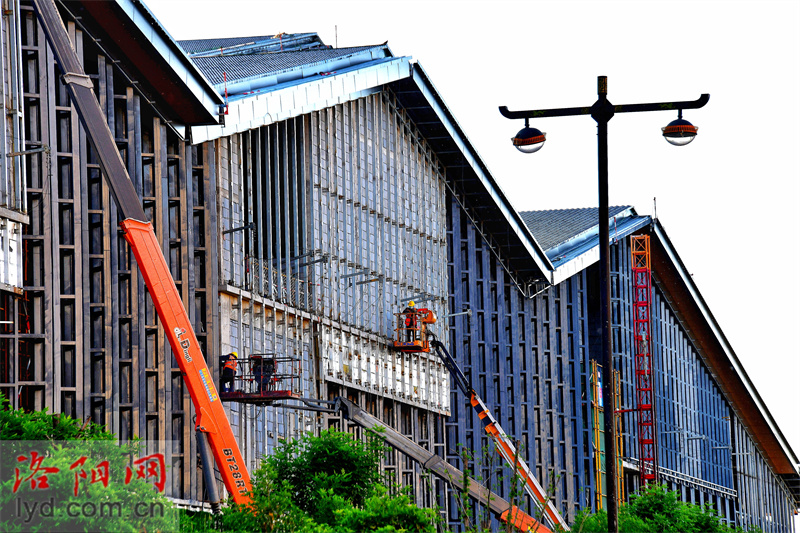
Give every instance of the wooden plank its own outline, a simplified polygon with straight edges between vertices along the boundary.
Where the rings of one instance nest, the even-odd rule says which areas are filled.
[[[281,203],[283,195],[287,156],[285,143],[286,137],[286,122],[281,122],[276,125],[273,138],[273,148],[275,156],[273,162],[273,215],[275,223],[275,266],[278,270],[277,281],[277,300],[286,303],[284,296],[286,289],[283,282],[284,264],[285,255],[284,250],[286,240],[284,235],[287,231],[288,219],[285,218],[284,209],[285,205]]]
[[[303,216],[303,205],[300,201],[298,190],[302,185],[301,178],[302,160],[298,156],[298,142],[297,137],[302,134],[297,132],[297,126],[299,122],[302,133],[302,119],[293,118],[288,121],[290,137],[288,141],[291,148],[290,154],[291,172],[287,177],[290,188],[291,203],[287,203],[287,209],[291,214],[293,221],[289,229],[291,233],[291,250],[287,252],[288,278],[291,284],[292,276],[295,276],[293,305],[298,308],[305,309],[305,305],[301,300],[299,267],[300,261],[292,261],[292,258],[301,255],[300,236],[300,227]]]
[[[219,255],[219,249],[217,192],[216,188],[219,177],[217,170],[217,159],[219,142],[204,144],[204,154],[203,166],[204,172],[203,183],[204,191],[203,196],[206,203],[205,213],[206,243],[206,248],[204,260],[206,265],[206,278],[205,283],[207,298],[207,306],[212,319],[206,323],[210,325],[207,338],[217,341],[207,343],[206,359],[210,362],[209,369],[218,381],[218,357],[221,353],[220,317],[219,312],[220,307],[219,298],[220,288]]]
[[[263,258],[266,264],[265,273],[267,277],[266,282],[266,290],[269,297],[274,300],[276,297],[276,289],[273,279],[272,271],[273,267],[273,233],[275,225],[273,222],[272,205],[272,195],[273,167],[275,164],[274,152],[272,149],[274,133],[277,128],[273,125],[262,127],[262,151],[264,164],[262,177],[264,202],[263,206],[264,220],[264,227],[265,248]]]
[[[182,224],[181,234],[184,304],[189,314],[190,323],[196,328],[197,321],[195,301],[196,293],[196,274],[194,266],[195,247],[194,224],[194,194],[192,148],[189,142],[179,140],[178,145],[181,186],[179,186]],[[172,406],[182,411],[181,430],[183,461],[183,469],[181,481],[184,498],[202,500],[202,485],[197,475],[197,439],[193,438],[195,433],[189,414],[191,410],[191,397],[183,386],[179,406]],[[205,333],[196,331],[196,335]],[[207,356],[203,353],[209,363]],[[178,380],[182,384],[182,379]]]
[[[299,194],[298,204],[302,210],[303,214],[300,230],[300,248],[303,253],[309,253],[315,250],[313,234],[313,209],[310,191],[313,191],[311,164],[311,142],[310,115],[306,114],[300,118],[301,143],[299,145],[298,159],[300,163],[300,178],[298,182]],[[302,307],[307,310],[313,310],[316,296],[313,289],[315,281],[312,276],[313,268],[304,267],[304,278],[306,282],[306,299]],[[312,360],[320,354],[312,352]],[[315,260],[316,256],[309,256],[309,260]]]
[[[156,203],[154,229],[155,233],[161,244],[162,252],[165,258],[169,258],[169,230],[168,223],[165,219],[169,212],[168,200],[167,135],[166,127],[157,117],[154,121],[153,145],[154,155],[155,189],[154,194]],[[165,345],[167,344],[163,325],[160,320],[156,319],[157,324],[156,349],[156,360],[157,404],[158,451],[165,454],[165,461],[171,465],[171,450],[165,450],[165,443],[167,438],[166,385],[165,380],[171,381],[171,376],[168,369],[167,357],[172,358],[171,354],[166,354]],[[148,435],[148,439],[153,439],[153,435]]]
[[[196,240],[194,224],[195,210],[197,206],[194,201],[195,194],[193,150],[190,142],[180,142],[180,148],[183,160],[182,171],[185,187],[185,194],[182,190],[182,203],[186,221],[183,227],[185,255],[182,262],[188,268],[184,278],[187,292],[186,305],[190,322],[193,326],[199,342],[205,335],[205,331],[197,331],[198,316],[195,300],[198,295],[198,281],[202,284],[203,280],[198,280],[195,267]],[[187,391],[183,390],[180,407],[183,412],[181,433],[183,441],[184,465],[182,484],[186,491],[184,498],[202,501],[203,478],[198,471],[198,462],[197,457],[198,451],[194,428],[189,421],[192,408],[191,398]],[[212,365],[203,349],[203,354],[209,364],[209,369]]]
[[[262,138],[265,128],[262,127],[253,131],[251,135],[251,165],[253,177],[253,188],[254,193],[253,206],[253,221],[255,228],[253,235],[255,241],[253,254],[257,260],[255,279],[257,286],[253,289],[263,296],[265,287],[263,262],[264,254],[263,235],[267,225],[263,216],[263,185],[262,180],[264,175],[263,162]]]
[[[102,197],[101,204],[103,209],[102,222],[102,265],[103,285],[102,289],[103,299],[102,317],[103,323],[102,328],[103,336],[102,351],[99,355],[95,352],[91,354],[89,368],[94,381],[96,359],[100,359],[104,368],[104,379],[99,392],[105,394],[109,389],[105,381],[109,378],[106,366],[106,358],[110,344],[110,337],[113,329],[108,320],[108,306],[112,301],[110,283],[112,275],[110,269],[110,233],[115,230],[111,216],[113,200],[111,199],[110,190],[104,178],[101,185]],[[105,57],[98,54],[98,95],[100,107],[107,121],[108,115],[108,107],[107,80],[108,70]],[[93,419],[97,421],[94,415],[96,396],[90,396],[90,407]],[[101,422],[108,423],[108,409],[104,406],[106,413],[106,419]],[[90,387],[90,393],[97,394],[94,390]],[[104,397],[104,404],[110,398]]]

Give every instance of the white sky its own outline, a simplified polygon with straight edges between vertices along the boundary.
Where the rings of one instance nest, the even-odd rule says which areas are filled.
[[[548,134],[544,148],[532,156],[514,151],[509,140],[524,124],[502,118],[496,107],[506,104],[511,110],[587,106],[596,100],[596,76],[608,75],[608,99],[615,104],[691,100],[710,92],[711,100],[703,109],[686,111],[683,116],[701,129],[690,146],[674,148],[663,140],[660,129],[677,116],[672,112],[615,115],[609,125],[610,205],[633,205],[640,214],[652,214],[655,196],[658,216],[732,346],[794,451],[800,454],[800,239],[800,1],[507,1],[366,1],[144,0],[175,39],[187,39],[317,32],[326,44],[341,47],[388,43],[395,56],[410,55],[421,64],[517,210],[597,206],[596,124],[589,116],[544,119],[532,124]]]

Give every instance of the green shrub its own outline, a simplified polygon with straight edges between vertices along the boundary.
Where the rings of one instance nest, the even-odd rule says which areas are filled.
[[[252,501],[247,507],[237,506],[231,501],[215,519],[213,527],[221,531],[305,532],[320,533],[350,533],[367,531],[390,532],[415,532],[434,533],[434,512],[414,506],[407,495],[390,496],[382,482],[379,462],[386,448],[379,438],[371,437],[364,441],[342,432],[328,429],[318,436],[306,435],[299,439],[283,443],[252,475]],[[209,531],[207,522],[200,518],[192,517],[182,522],[182,531]]]
[[[664,485],[648,485],[639,492],[631,495],[631,502],[620,506],[618,522],[620,533],[720,533],[743,532],[740,528],[732,528],[722,521],[718,513],[710,505],[700,506],[680,501],[677,492],[668,490]],[[598,533],[607,531],[607,513],[603,509],[594,514],[587,510],[583,510],[576,517],[572,530],[578,533]],[[761,530],[755,528],[747,531],[754,533]]]

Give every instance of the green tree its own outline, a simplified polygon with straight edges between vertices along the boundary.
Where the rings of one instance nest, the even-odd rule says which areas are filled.
[[[293,501],[304,511],[310,514],[315,520],[321,518],[316,511],[321,491],[330,491],[334,494],[345,496],[353,505],[361,507],[372,493],[375,486],[381,482],[380,461],[386,447],[379,438],[371,436],[364,440],[356,439],[350,434],[332,430],[325,430],[317,437],[306,435],[299,439],[285,442],[267,461],[279,480],[285,480],[290,486]]]
[[[252,475],[252,502],[245,507],[230,503],[214,521],[213,527],[221,531],[306,532],[326,533],[379,532],[433,533],[434,511],[413,506],[407,494],[390,495],[382,482],[380,460],[386,449],[380,438],[373,436],[361,441],[346,433],[328,429],[318,436],[306,435],[299,439],[283,443],[273,455],[267,458]],[[182,521],[182,531],[211,531],[205,518],[193,517]]]
[[[710,505],[700,506],[680,501],[677,492],[668,490],[664,485],[648,485],[637,494],[632,494],[630,503],[620,506],[619,513],[619,532],[624,533],[722,533],[743,532],[742,528],[732,528],[722,521],[718,513]],[[607,531],[607,515],[604,509],[593,515],[589,510],[583,510],[577,516],[572,529],[579,533],[597,533]],[[761,530],[756,528],[747,530],[754,533]]]
[[[339,513],[335,524],[351,531],[360,532],[374,531],[384,533],[394,532],[423,533],[433,531],[431,511],[414,506],[406,494],[394,496],[384,493],[373,495],[367,499],[363,508],[353,507],[346,507]]]
[[[66,415],[60,414],[51,415],[46,411],[26,412],[20,409],[16,410],[9,409],[9,401],[0,392],[0,440],[11,441],[55,441],[78,440],[115,440],[116,436],[112,433],[108,432],[105,427],[88,421],[82,423]]]

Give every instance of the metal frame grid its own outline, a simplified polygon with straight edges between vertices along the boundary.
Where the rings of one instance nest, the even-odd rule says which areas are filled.
[[[569,521],[581,507],[592,506],[593,470],[591,466],[590,405],[584,393],[589,382],[589,358],[590,332],[586,278],[583,274],[571,278],[531,299],[525,298],[508,278],[504,269],[463,210],[464,200],[450,197],[448,213],[448,240],[450,287],[450,312],[454,314],[470,309],[473,314],[450,317],[449,345],[454,358],[510,437],[519,441],[521,453],[541,484],[554,492],[553,500],[560,513]],[[460,397],[456,387],[451,387],[452,414],[446,423],[448,461],[496,486],[499,496],[508,497],[512,477],[487,446],[480,422],[465,398]],[[450,528],[461,528],[453,498],[450,493]],[[474,459],[471,464],[463,464],[460,453],[464,447]],[[532,503],[528,500],[522,507],[530,512]]]
[[[442,326],[456,358],[510,436],[519,438],[526,460],[544,486],[554,485],[556,506],[568,517],[592,503],[593,472],[588,403],[588,362],[597,342],[593,267],[529,299],[523,297],[496,258],[504,252],[492,248],[472,222],[481,223],[475,212],[465,213],[472,200],[459,186],[462,167],[442,168],[433,151],[388,90],[263,128],[193,146],[184,143],[94,39],[87,37],[78,20],[66,23],[91,78],[148,216],[154,223],[177,284],[209,360],[234,347],[248,350],[293,349],[301,362],[304,392],[346,395],[457,465],[458,443],[472,450],[480,464],[482,434],[469,406],[454,393],[434,406],[413,394],[413,379],[393,398],[370,373],[375,363],[391,384],[406,372],[427,373],[431,394],[448,395],[444,370],[430,359],[402,360],[383,353],[394,307],[407,295],[438,298],[439,315],[473,310],[472,316],[450,316]],[[20,7],[20,38],[26,149],[49,148],[26,156],[26,191],[30,222],[23,235],[24,296],[3,299],[2,317],[15,321],[0,334],[13,359],[1,376],[14,406],[91,417],[125,438],[136,433],[148,441],[163,440],[172,475],[167,494],[181,499],[202,500],[202,477],[198,471],[191,408],[140,277],[116,225],[116,210],[60,82],[53,60],[29,6]],[[659,472],[690,501],[707,501],[737,524],[757,523],[766,530],[785,530],[791,499],[727,404],[657,283],[652,289],[652,330],[659,437]],[[631,308],[630,252],[624,240],[612,246],[612,295],[615,365],[622,375],[622,407],[628,407],[635,393],[631,319],[621,310]],[[251,461],[271,448],[279,434],[315,430],[314,418],[268,409],[263,412],[243,410],[232,413]],[[414,484],[419,504],[432,502],[417,467],[397,455],[387,458],[387,470],[395,479]],[[222,239],[221,232],[251,223],[275,229],[270,242],[243,231]],[[496,463],[480,473],[507,494],[509,482]],[[633,417],[623,414],[624,449],[636,449]],[[326,373],[335,354],[335,373],[352,364],[349,382]],[[375,299],[383,308],[377,317],[364,311]],[[279,277],[263,268],[264,261],[282,269]],[[432,493],[445,495],[444,483],[435,480]],[[260,186],[280,180],[280,191]],[[446,423],[435,411],[453,413]],[[438,501],[453,522],[444,497]],[[378,283],[392,286],[380,294]]]

